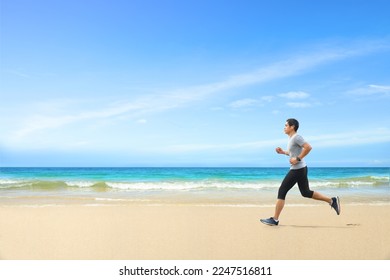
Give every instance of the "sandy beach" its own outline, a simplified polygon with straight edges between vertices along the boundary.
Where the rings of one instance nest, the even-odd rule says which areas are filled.
[[[179,205],[148,205],[142,204],[88,206],[76,204],[38,207],[10,205],[0,207],[0,259],[11,260],[138,260],[251,260],[259,259],[270,260],[371,260],[390,259],[390,205],[343,205],[342,213],[339,217],[327,205],[286,207],[278,227],[264,226],[258,219],[272,215],[273,207],[246,207]]]

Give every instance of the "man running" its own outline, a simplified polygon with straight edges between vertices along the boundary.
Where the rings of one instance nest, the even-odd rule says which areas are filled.
[[[304,158],[308,155],[312,148],[310,144],[303,139],[303,137],[297,134],[299,123],[296,119],[288,119],[285,124],[284,131],[289,137],[288,146],[286,151],[279,147],[275,148],[278,154],[283,154],[289,156],[291,165],[290,170],[284,179],[279,189],[274,215],[267,219],[260,219],[261,222],[267,225],[276,226],[279,224],[279,217],[285,204],[285,199],[289,190],[297,183],[300,191],[303,197],[312,198],[312,199],[324,201],[330,204],[331,208],[335,209],[338,216],[340,213],[340,205],[339,198],[337,197],[330,198],[318,192],[310,190],[309,183],[307,175],[308,171]]]

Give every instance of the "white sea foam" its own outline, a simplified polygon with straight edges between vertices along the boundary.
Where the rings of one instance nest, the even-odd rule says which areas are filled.
[[[55,180],[13,179],[3,178],[0,181],[0,189],[12,189],[23,188],[30,191],[38,190],[65,189],[67,188],[78,189],[76,188],[100,191],[138,191],[142,192],[149,191],[197,191],[246,190],[250,191],[265,190],[273,190],[278,189],[281,183],[281,179],[265,180],[216,180],[212,179],[200,180],[169,180],[147,181],[106,181],[80,180]],[[334,179],[323,179],[321,180],[309,178],[310,188],[339,188],[343,189],[348,188],[362,188],[379,186],[384,187],[389,186],[389,178],[386,176],[369,176],[365,177],[350,178]]]
[[[0,179],[0,186],[2,185],[6,185],[19,183],[22,181],[20,180],[4,179]]]
[[[113,189],[126,190],[138,190],[142,191],[159,190],[181,190],[185,191],[192,190],[209,190],[216,189],[214,190],[223,189],[252,189],[252,190],[268,188],[275,188],[279,186],[279,183],[273,182],[259,182],[255,183],[251,182],[237,182],[229,181],[231,182],[217,181],[168,181],[158,182],[106,182],[105,184],[109,187]]]
[[[16,188],[20,187],[24,187],[31,186],[31,182],[30,181],[22,180],[4,179],[0,179],[0,189]]]
[[[96,184],[96,182],[90,181],[65,181],[66,185],[68,185],[70,187],[79,187],[83,188],[87,187],[91,187]]]

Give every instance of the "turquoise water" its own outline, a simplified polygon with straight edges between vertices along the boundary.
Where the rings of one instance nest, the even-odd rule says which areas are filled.
[[[66,197],[67,198],[90,198],[100,200],[157,201],[161,202],[174,200],[186,202],[195,200],[213,202],[224,200],[230,203],[256,203],[266,197],[274,198],[280,184],[288,170],[287,168],[0,168],[0,203],[14,199]],[[390,168],[309,168],[310,187],[314,190],[333,195],[339,195],[348,198],[352,201],[370,200],[390,203]],[[291,192],[293,196],[299,194],[294,188]]]

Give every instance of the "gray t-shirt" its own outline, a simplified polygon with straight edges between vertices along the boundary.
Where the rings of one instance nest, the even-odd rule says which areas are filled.
[[[303,139],[303,137],[297,134],[294,134],[293,136],[289,138],[287,149],[288,153],[290,157],[291,158],[299,156],[303,149],[303,144],[307,142]],[[303,159],[295,165],[291,165],[290,169],[299,169],[305,167],[306,165],[305,161]]]

